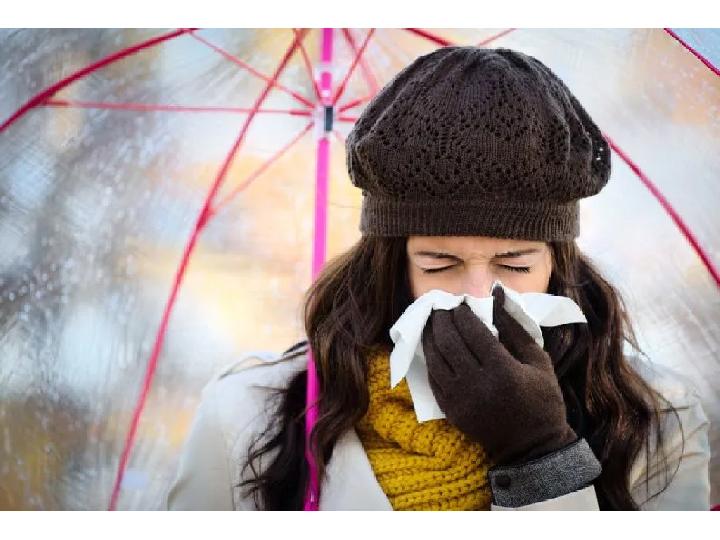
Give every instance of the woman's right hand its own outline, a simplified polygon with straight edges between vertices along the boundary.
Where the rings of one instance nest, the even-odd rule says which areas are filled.
[[[499,331],[499,339],[495,337],[481,319],[464,302],[452,310],[433,310],[423,331],[422,340],[431,388],[441,409],[449,421],[473,440],[481,443],[495,463],[501,465],[526,462],[568,445],[579,438],[566,421],[566,408],[550,357],[504,308],[504,290],[499,286],[494,290],[493,323]]]

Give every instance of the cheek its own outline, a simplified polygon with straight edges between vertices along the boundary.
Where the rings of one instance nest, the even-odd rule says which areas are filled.
[[[419,298],[418,297],[423,294],[424,282],[424,276],[422,276],[420,272],[414,270],[410,270],[409,275],[410,287],[413,299]]]
[[[531,292],[544,292],[543,283],[543,276],[539,273],[534,273],[532,272],[527,274],[512,272],[514,271],[507,271],[498,277],[505,284],[512,289],[520,293]]]
[[[437,288],[445,290],[449,289],[450,282],[447,275],[443,275],[443,273],[433,274],[427,274],[418,269],[413,269],[410,273],[410,281],[411,291],[414,299],[431,290]]]
[[[521,293],[528,292],[534,292],[547,293],[550,276],[550,272],[545,268],[536,268],[528,274],[510,271],[501,272],[500,279],[511,288]]]

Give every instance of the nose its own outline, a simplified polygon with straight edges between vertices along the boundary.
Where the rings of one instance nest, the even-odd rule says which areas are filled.
[[[490,296],[490,289],[495,277],[490,269],[485,265],[476,265],[478,266],[469,267],[465,273],[461,285],[463,294],[468,294],[480,298]]]

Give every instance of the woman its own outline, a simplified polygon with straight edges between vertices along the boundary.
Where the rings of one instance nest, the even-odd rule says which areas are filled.
[[[642,358],[620,295],[576,245],[579,199],[599,193],[610,177],[610,151],[599,130],[564,83],[536,58],[504,48],[446,47],[420,57],[395,76],[365,109],[347,139],[347,166],[353,184],[362,190],[361,238],[352,248],[329,262],[304,299],[305,326],[320,379],[319,419],[310,439],[321,479],[321,509],[709,509],[707,420],[698,397],[672,371],[653,367]],[[278,361],[238,365],[207,385],[166,502],[169,509],[301,509],[308,479],[304,458],[304,416],[308,341],[288,349]],[[432,391],[447,418],[418,423],[405,380],[390,390],[388,362],[393,345],[388,330],[414,300],[431,289],[483,297],[497,278],[513,290],[568,296],[578,304],[589,322],[542,328],[545,348],[540,348],[505,310],[502,287],[493,292],[493,321],[499,331],[497,340],[463,303],[453,310],[433,310],[421,338]]]

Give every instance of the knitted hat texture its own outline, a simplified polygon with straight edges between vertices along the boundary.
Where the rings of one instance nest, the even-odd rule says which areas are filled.
[[[504,48],[491,49],[469,46],[448,46],[419,57],[401,71],[368,103],[346,140],[346,163],[352,183],[363,191],[360,229],[363,234],[385,236],[422,235],[478,235],[546,241],[571,239],[579,235],[579,199],[597,194],[608,182],[611,170],[609,146],[594,122],[565,84],[545,65],[530,55]]]

